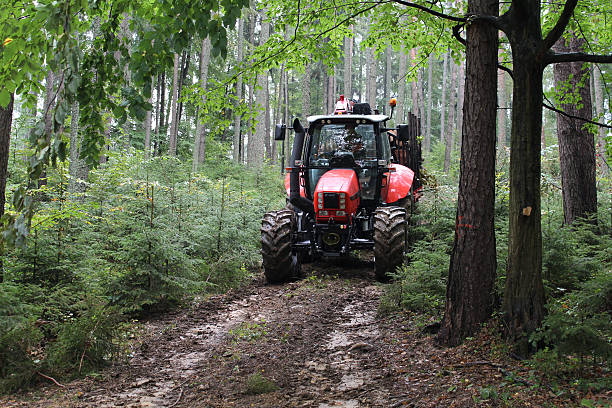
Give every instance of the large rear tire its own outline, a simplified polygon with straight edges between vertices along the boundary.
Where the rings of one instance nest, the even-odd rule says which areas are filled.
[[[263,217],[261,230],[262,246],[261,250],[263,261],[264,275],[269,283],[281,283],[293,279],[299,278],[301,270],[300,265],[300,261],[297,255],[292,253],[292,239],[291,235],[295,228],[296,223],[295,214],[291,209],[284,209],[283,210],[268,212]]]
[[[375,210],[374,215],[374,249],[376,272],[376,276],[379,281],[386,281],[390,278],[389,273],[394,272],[396,268],[403,263],[406,246],[407,225],[406,220],[406,211],[404,208],[392,206],[393,207],[380,207]]]

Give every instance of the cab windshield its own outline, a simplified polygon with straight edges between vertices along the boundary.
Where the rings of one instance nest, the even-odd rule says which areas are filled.
[[[329,160],[337,153],[346,152],[352,153],[355,160],[360,166],[364,160],[374,160],[377,158],[375,133],[373,124],[325,124],[314,129],[312,136],[312,144],[309,164],[315,166],[325,166],[329,164]]]
[[[345,156],[349,153],[354,158],[358,173],[362,199],[374,199],[376,188],[376,175],[377,158],[375,129],[373,124],[362,124],[349,123],[345,124],[324,124],[313,129],[309,162],[309,166],[315,166],[320,168],[309,169],[309,190],[313,192],[321,176],[328,170],[324,167],[330,166],[331,159],[340,155]]]

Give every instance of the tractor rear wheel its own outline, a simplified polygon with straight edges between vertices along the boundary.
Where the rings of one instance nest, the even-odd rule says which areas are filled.
[[[388,274],[395,271],[395,269],[403,263],[406,246],[406,236],[407,232],[406,215],[406,209],[399,207],[392,206],[390,207],[380,207],[375,210],[374,215],[374,249],[376,272],[376,276],[379,281],[385,281],[389,278]]]
[[[289,209],[269,212],[264,215],[261,229],[262,247],[261,251],[263,260],[264,275],[269,283],[281,283],[293,278],[299,278],[300,272],[300,264],[298,256],[292,253],[292,239],[291,235],[296,226],[295,213]]]

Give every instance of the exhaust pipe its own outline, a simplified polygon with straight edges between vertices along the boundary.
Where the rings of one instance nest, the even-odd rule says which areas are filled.
[[[314,205],[312,201],[300,195],[300,184],[298,167],[294,164],[296,160],[301,160],[305,136],[305,131],[298,119],[296,118],[293,123],[293,128],[295,132],[295,137],[290,162],[291,167],[290,180],[290,191],[289,202],[301,210],[310,214],[314,214]]]

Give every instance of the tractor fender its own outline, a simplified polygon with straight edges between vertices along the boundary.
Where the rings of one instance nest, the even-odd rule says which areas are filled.
[[[410,192],[414,179],[414,171],[403,165],[392,163],[389,167],[393,170],[384,174],[387,176],[387,184],[381,191],[381,198],[387,203],[393,203],[406,197]]]

